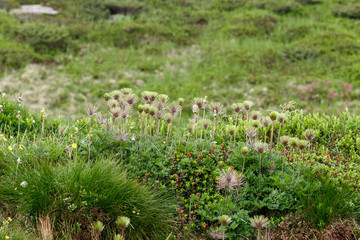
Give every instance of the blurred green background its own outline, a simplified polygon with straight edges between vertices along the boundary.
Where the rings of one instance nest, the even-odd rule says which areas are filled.
[[[82,108],[88,103],[101,104],[103,93],[128,86],[139,93],[145,89],[168,94],[173,100],[183,96],[188,103],[194,97],[208,96],[210,101],[221,101],[227,106],[236,101],[251,100],[260,108],[276,108],[281,104],[292,100],[307,112],[319,111],[329,113],[336,113],[346,109],[358,113],[359,106],[360,68],[360,4],[349,0],[177,0],[64,0],[60,1],[0,0],[0,88],[9,94],[23,96],[25,104],[36,111],[45,106],[52,115],[61,115],[66,118],[74,118],[83,115]],[[9,14],[11,10],[25,4],[39,4],[52,7],[60,13],[56,15]]]

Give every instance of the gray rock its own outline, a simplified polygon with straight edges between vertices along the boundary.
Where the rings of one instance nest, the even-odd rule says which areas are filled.
[[[55,15],[59,12],[50,7],[46,7],[39,5],[22,5],[21,7],[16,9],[12,9],[10,12],[10,14],[42,14]]]

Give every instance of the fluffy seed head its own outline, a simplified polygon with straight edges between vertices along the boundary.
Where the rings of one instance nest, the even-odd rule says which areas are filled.
[[[197,108],[204,109],[206,108],[206,103],[208,102],[204,103],[205,100],[206,102],[206,99],[204,98],[195,98],[192,100],[192,104],[195,105],[196,105],[199,107]]]
[[[275,111],[274,111],[270,113],[270,118],[273,122],[274,121],[277,119],[278,113]]]
[[[284,123],[286,121],[287,115],[284,113],[279,113],[277,117],[277,119],[280,123]]]
[[[254,216],[254,217],[250,219],[250,224],[255,228],[259,230],[260,230],[268,226],[269,225],[269,221],[268,218],[265,217],[261,215],[262,216]]]
[[[187,126],[187,130],[189,133],[193,132],[193,131],[195,127],[193,123],[189,123]]]
[[[258,129],[260,126],[261,125],[259,120],[254,120],[254,122],[253,120],[251,124],[252,126],[253,127],[256,129]]]
[[[204,129],[208,129],[209,127],[212,123],[209,119],[203,119],[201,122],[202,126]]]
[[[149,92],[149,100],[152,102],[154,102],[158,94],[157,92]]]
[[[130,105],[135,104],[138,100],[138,98],[136,94],[130,93],[128,95],[127,93],[124,97],[124,100]]]
[[[260,118],[261,114],[261,112],[259,111],[253,111],[251,117],[253,120],[258,120]]]
[[[264,119],[263,117],[263,122],[262,122],[264,126],[265,127],[270,126],[272,122],[273,121],[269,118],[271,117],[265,117]]]
[[[122,94],[122,95],[127,96],[125,95],[133,94],[133,90],[130,88],[124,88],[120,90]]]
[[[222,103],[218,102],[211,102],[209,105],[210,110],[213,114],[213,116],[217,116],[219,114],[223,114],[224,112],[224,107]]]
[[[160,103],[166,104],[169,99],[168,95],[164,94],[159,94],[157,97],[158,102],[162,102]]]
[[[110,93],[111,97],[115,100],[121,99],[119,98],[122,96],[122,92],[119,90],[115,90],[111,92]]]
[[[290,140],[290,144],[292,148],[296,148],[298,145],[298,139],[296,138],[291,138]]]
[[[93,223],[93,229],[97,232],[102,232],[104,228],[104,226],[102,222],[101,221],[97,221]]]
[[[244,101],[243,104],[245,110],[247,111],[252,107],[253,103],[250,101]]]
[[[235,134],[237,127],[234,125],[228,125],[227,127],[227,131],[229,135],[233,136]]]
[[[156,108],[154,107],[150,107],[149,112],[150,116],[154,116],[156,112]]]
[[[144,106],[140,104],[139,106],[138,104],[138,111],[140,115],[144,110]]]
[[[181,107],[177,104],[179,103],[173,102],[169,104],[168,109],[170,114],[174,116],[176,115],[180,108]]]
[[[251,128],[247,128],[245,132],[246,136],[250,138],[255,138],[258,134],[257,128],[256,130],[254,127],[249,127]]]
[[[230,169],[232,168],[228,168],[223,170],[222,170],[218,178],[217,179],[217,183],[220,190],[232,190],[239,186],[243,185],[244,181],[241,174],[239,174],[234,170]]]
[[[227,215],[222,215],[223,216],[220,216],[219,221],[223,227],[224,226],[225,226],[231,222],[231,217]]]
[[[89,116],[93,116],[97,113],[97,109],[99,109],[95,106],[91,106],[89,105],[85,107],[85,111]]]
[[[244,105],[241,103],[233,103],[231,106],[231,108],[236,112],[234,113],[238,113],[240,112],[244,109]]]
[[[104,99],[107,103],[108,102],[110,98],[110,94],[109,93],[105,93],[104,95]]]
[[[144,107],[144,111],[147,115],[148,114],[150,109],[150,105],[149,104],[145,104]]]
[[[267,151],[268,150],[268,146],[267,143],[261,142],[256,142],[254,145],[254,149],[259,153],[261,154]]]
[[[289,144],[291,138],[288,136],[281,136],[280,139],[281,144],[285,147],[287,147]]]
[[[312,141],[317,135],[317,131],[316,131],[312,129],[306,129],[303,134],[304,134],[305,138],[309,141]]]
[[[255,151],[256,151],[261,154],[262,153],[266,152],[268,149],[268,145],[266,143],[262,142],[256,142],[254,145],[254,147]]]
[[[124,229],[128,227],[130,223],[130,218],[123,216],[119,217],[118,217],[116,221],[116,224],[122,229]]]
[[[169,113],[166,113],[164,116],[165,121],[169,124],[171,123],[173,119],[173,115]]]
[[[243,156],[247,156],[248,152],[249,152],[249,148],[245,146],[243,147],[242,147],[241,151]]]
[[[118,103],[117,101],[112,99],[112,100],[109,101],[108,104],[110,108],[114,108],[117,107]]]
[[[163,114],[164,115],[162,110],[157,109],[155,115],[158,120],[161,120],[163,118]]]
[[[308,145],[308,141],[304,140],[299,140],[298,142],[298,146],[300,150],[304,150],[307,146]]]
[[[199,107],[198,106],[194,104],[192,107],[192,110],[193,114],[197,114],[199,111]]]
[[[112,109],[111,107],[110,112],[113,116],[114,118],[118,118],[119,117],[121,113],[121,109],[117,107],[113,108]]]
[[[227,237],[223,235],[225,234],[224,233],[222,228],[220,227],[212,227],[211,229],[210,227],[209,233],[211,238],[217,240],[225,239]]]

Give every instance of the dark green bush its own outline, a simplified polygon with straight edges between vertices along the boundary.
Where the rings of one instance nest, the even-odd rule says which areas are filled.
[[[28,44],[33,47],[37,51],[41,52],[46,53],[57,51],[65,51],[70,48],[73,47],[69,35],[68,31],[65,27],[59,26],[55,24],[50,24],[38,21],[28,22],[20,26],[16,30],[16,36],[22,41]]]
[[[274,16],[265,11],[257,10],[253,10],[245,12],[236,14],[229,18],[226,23],[226,27],[223,27],[224,31],[228,32],[235,36],[240,37],[247,36],[266,35],[270,34],[273,30],[278,21],[278,19]]]
[[[251,5],[261,9],[267,9],[280,14],[284,14],[297,11],[299,7],[299,4],[294,0],[253,0],[255,1],[251,1]]]
[[[7,67],[12,68],[20,68],[25,66],[29,63],[35,61],[40,61],[41,57],[37,54],[36,54],[32,48],[25,44],[22,44],[15,41],[5,40],[0,40],[0,71],[5,69],[3,68]]]
[[[360,19],[360,4],[348,4],[344,5],[339,5],[335,8],[332,11],[333,14],[338,17],[341,17],[353,19]]]

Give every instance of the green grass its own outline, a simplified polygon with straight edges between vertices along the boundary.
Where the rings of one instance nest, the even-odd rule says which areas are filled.
[[[80,110],[87,101],[98,103],[102,95],[101,90],[108,91],[115,88],[132,87],[138,92],[147,89],[168,93],[172,98],[184,97],[188,100],[200,95],[223,101],[249,99],[262,106],[276,106],[286,101],[295,100],[302,109],[313,112],[320,110],[331,113],[345,107],[354,112],[358,111],[359,84],[357,80],[360,74],[358,70],[359,36],[359,22],[353,19],[356,7],[331,0],[319,1],[315,4],[301,4],[305,1],[284,1],[258,0],[251,3],[244,1],[171,1],[149,0],[145,2],[99,1],[68,0],[60,2],[44,1],[61,11],[56,17],[46,16],[24,23],[5,13],[0,13],[0,17],[6,24],[0,24],[0,50],[5,53],[1,59],[2,89],[24,95],[28,100],[30,108],[39,110],[41,106],[49,106],[51,113],[69,118],[80,116]],[[325,91],[313,93],[317,100],[305,100],[306,86],[314,81],[322,82],[329,81],[336,83],[341,80],[354,86],[351,93],[343,97],[327,98],[333,91],[342,92],[341,83]],[[42,79],[28,74],[39,68],[33,65],[25,66],[31,62],[47,66],[41,72]],[[125,15],[115,20],[109,20],[110,11],[116,10]],[[38,34],[31,36],[34,27],[38,27]],[[54,29],[53,24],[62,25]],[[28,78],[21,81],[22,75]]]

